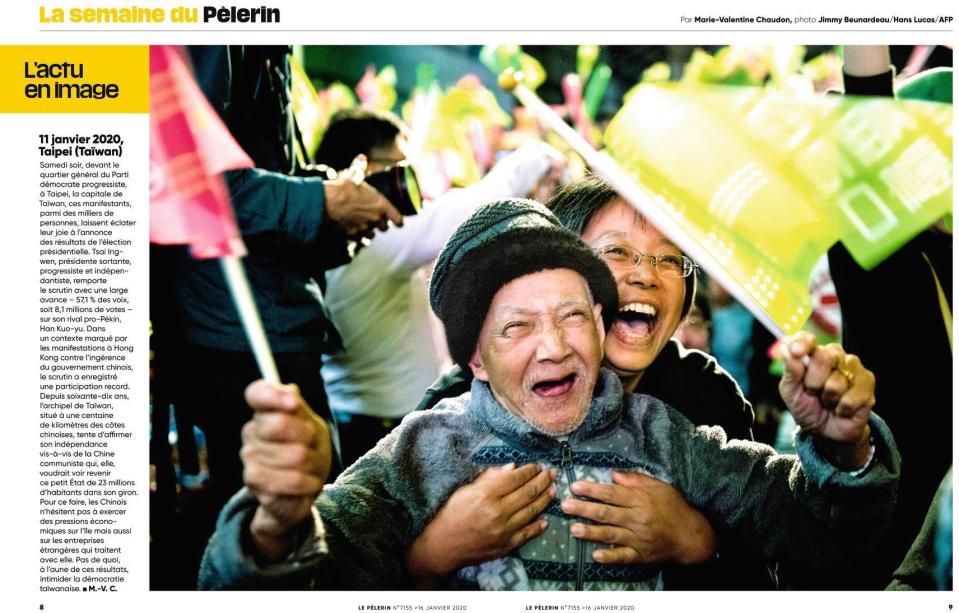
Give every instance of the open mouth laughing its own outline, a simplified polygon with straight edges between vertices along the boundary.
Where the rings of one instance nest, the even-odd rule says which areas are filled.
[[[638,340],[647,338],[653,334],[658,322],[658,310],[653,306],[646,303],[634,302],[622,306],[614,322],[614,328],[617,334],[625,340]]]
[[[535,383],[532,387],[533,393],[541,397],[550,398],[564,395],[572,389],[576,382],[577,376],[574,372],[563,377],[555,379],[545,379]]]

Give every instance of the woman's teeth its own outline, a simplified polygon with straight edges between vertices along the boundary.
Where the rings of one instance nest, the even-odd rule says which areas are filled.
[[[643,338],[649,336],[655,327],[657,312],[655,308],[651,305],[640,303],[632,303],[626,305],[620,309],[617,319],[617,323],[622,325],[620,330],[630,336]]]

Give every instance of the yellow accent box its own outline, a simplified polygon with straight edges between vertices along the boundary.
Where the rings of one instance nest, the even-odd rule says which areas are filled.
[[[0,46],[0,113],[149,113],[149,46]]]

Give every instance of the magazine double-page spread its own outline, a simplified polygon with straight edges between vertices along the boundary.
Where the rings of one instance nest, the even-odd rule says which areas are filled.
[[[7,189],[5,326],[9,429],[2,449],[8,486],[4,611],[562,611],[919,610],[953,609],[953,51],[956,11],[944,1],[847,7],[818,1],[788,7],[756,2],[644,5],[615,2],[318,4],[281,0],[261,5],[44,1],[7,6],[0,49],[0,159]]]

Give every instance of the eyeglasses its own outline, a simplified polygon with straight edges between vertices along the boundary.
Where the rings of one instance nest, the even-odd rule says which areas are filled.
[[[606,261],[610,268],[618,270],[627,270],[639,266],[644,259],[648,259],[654,271],[662,277],[677,278],[684,278],[693,273],[699,267],[690,258],[680,255],[664,255],[656,256],[643,253],[625,245],[609,245],[594,249],[595,253]]]

